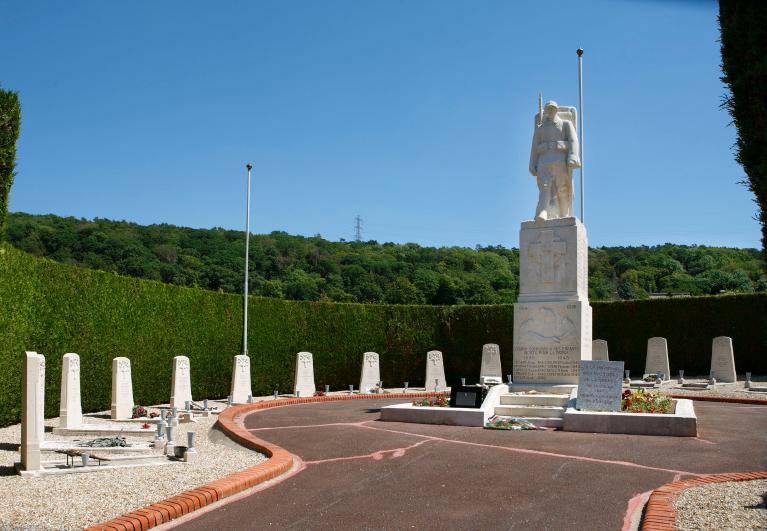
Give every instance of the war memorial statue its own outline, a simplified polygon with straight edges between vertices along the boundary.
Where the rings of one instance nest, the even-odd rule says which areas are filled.
[[[535,215],[536,222],[573,216],[573,191],[572,170],[580,165],[578,137],[576,131],[576,111],[574,107],[559,107],[555,101],[549,101],[543,109],[543,113],[536,114],[536,127],[533,136],[529,167],[530,173],[537,178],[539,197]]]
[[[551,100],[544,107],[539,100],[539,111],[536,115],[529,166],[529,170],[537,179],[539,197],[534,220],[522,222],[520,232],[520,265],[519,296],[514,308],[514,329],[513,378],[515,385],[537,384],[560,385],[577,385],[580,360],[591,360],[592,314],[588,299],[588,246],[585,226],[573,213],[573,170],[581,165],[575,108],[562,106]]]

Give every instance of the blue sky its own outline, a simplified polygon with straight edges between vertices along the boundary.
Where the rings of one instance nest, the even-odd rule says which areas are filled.
[[[365,239],[438,245],[518,245],[519,222],[533,217],[538,190],[527,169],[537,93],[562,104],[577,105],[577,47],[584,47],[585,102],[586,221],[591,245],[633,245],[669,242],[758,247],[759,234],[754,204],[731,152],[736,134],[720,104],[722,94],[716,1],[636,1],[550,2],[419,0],[288,2],[0,2],[3,15],[1,85],[20,92],[24,116],[10,210],[202,227],[244,228],[245,162],[254,162],[253,232],[283,230],[289,233],[351,239],[355,215],[362,216]]]

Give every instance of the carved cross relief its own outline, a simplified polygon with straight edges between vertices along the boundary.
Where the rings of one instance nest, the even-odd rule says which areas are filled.
[[[557,271],[561,258],[566,255],[566,241],[562,240],[555,236],[554,231],[550,230],[541,231],[539,241],[530,243],[528,252],[530,259],[538,265],[538,278],[544,283],[554,283],[557,279]]]
[[[311,359],[311,355],[304,353],[299,356],[299,361],[303,366],[304,370],[308,367],[312,360]]]

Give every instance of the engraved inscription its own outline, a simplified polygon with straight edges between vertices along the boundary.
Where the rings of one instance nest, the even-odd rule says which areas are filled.
[[[553,230],[545,230],[540,232],[540,240],[529,243],[529,248],[528,255],[529,259],[537,265],[537,280],[542,283],[549,284],[556,282],[562,278],[562,269],[560,266],[560,261],[566,254],[567,246],[566,241],[556,236]]]

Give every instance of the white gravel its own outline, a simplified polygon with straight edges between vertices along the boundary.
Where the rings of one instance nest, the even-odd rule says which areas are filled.
[[[710,530],[737,529],[760,530],[767,529],[767,507],[764,502],[767,497],[767,479],[724,483],[716,483],[688,489],[673,503],[677,512],[676,521],[677,528],[683,530]]]
[[[81,529],[172,496],[232,473],[258,464],[266,460],[265,455],[241,447],[216,430],[211,429],[218,416],[198,419],[198,423],[181,424],[176,439],[186,445],[186,431],[196,431],[197,459],[192,463],[175,462],[168,465],[105,470],[95,472],[37,477],[23,477],[16,475],[12,465],[21,459],[17,449],[20,441],[20,424],[0,429],[0,489],[3,499],[0,505],[0,529]],[[91,437],[59,437],[47,432],[45,440],[64,440],[83,439]],[[84,421],[90,424],[108,422],[88,416]],[[60,455],[46,452],[42,459],[49,461]],[[48,419],[46,426],[58,426],[58,419]],[[149,439],[125,437],[130,441],[146,441]]]
[[[674,375],[674,380],[663,383],[660,389],[664,392],[671,394],[688,396],[693,397],[697,396],[716,397],[743,398],[750,399],[767,400],[767,393],[760,393],[749,391],[744,384],[744,376],[738,375],[739,381],[734,383],[718,383],[711,389],[702,390],[681,388],[676,379],[678,375]],[[705,383],[708,381],[707,377],[699,376],[689,377],[685,376],[685,383]],[[761,376],[753,376],[752,381],[755,386],[767,387],[767,377]]]

